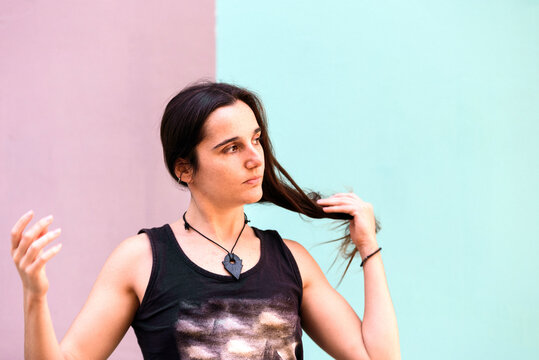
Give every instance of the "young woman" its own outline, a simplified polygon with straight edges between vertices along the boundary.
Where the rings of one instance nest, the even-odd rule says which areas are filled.
[[[111,354],[131,325],[134,329],[145,359],[303,359],[302,329],[331,356],[337,359],[400,359],[397,323],[386,280],[380,250],[376,239],[377,225],[372,206],[352,193],[341,193],[325,198],[316,193],[305,194],[275,159],[269,139],[262,104],[252,92],[229,84],[206,82],[186,87],[166,106],[161,125],[161,137],[166,165],[172,177],[191,192],[191,201],[185,213],[175,222],[150,229],[142,229],[138,235],[125,239],[108,258],[83,308],[60,344],[56,339],[46,297],[49,284],[44,269],[45,264],[60,251],[61,244],[42,250],[60,235],[58,231],[48,231],[52,217],[42,219],[26,230],[34,214],[30,211],[18,220],[11,233],[11,253],[23,282],[25,322],[25,358],[30,359],[105,359]],[[364,317],[363,322],[343,297],[329,284],[320,268],[304,247],[297,242],[281,238],[276,230],[263,230],[249,226],[243,205],[256,202],[268,202],[311,217],[341,219],[349,226],[342,247],[345,254],[349,244],[353,249],[349,256],[358,252],[363,260],[365,291]]]

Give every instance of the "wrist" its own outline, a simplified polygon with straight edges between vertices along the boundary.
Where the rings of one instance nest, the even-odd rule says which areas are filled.
[[[373,242],[368,244],[362,245],[357,247],[358,251],[361,256],[361,259],[363,259],[374,252],[379,249],[379,246],[377,242],[375,241]]]
[[[38,294],[28,291],[24,291],[23,296],[25,305],[26,304],[46,304],[47,302],[47,298],[46,293],[44,294]]]

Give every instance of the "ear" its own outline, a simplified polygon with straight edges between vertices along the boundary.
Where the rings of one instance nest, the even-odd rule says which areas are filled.
[[[178,178],[182,177],[181,178],[181,181],[189,184],[192,180],[192,167],[189,162],[183,159],[180,158],[176,160],[175,167],[175,173]]]

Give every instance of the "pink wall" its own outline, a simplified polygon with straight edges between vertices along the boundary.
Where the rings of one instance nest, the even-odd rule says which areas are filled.
[[[0,359],[22,358],[23,348],[22,287],[9,253],[9,232],[14,222],[27,210],[33,209],[38,218],[53,213],[55,220],[50,228],[62,227],[63,250],[46,266],[50,282],[49,301],[57,335],[61,339],[83,304],[99,271],[109,254],[119,242],[144,227],[158,226],[176,219],[187,204],[188,194],[179,190],[165,171],[159,140],[159,120],[167,101],[185,84],[198,79],[215,77],[214,1],[210,0],[198,1],[108,1],[74,2],[65,1],[1,1],[0,8],[0,231],[4,240],[0,257],[1,302],[0,311]],[[111,359],[142,359],[133,334],[131,329]]]

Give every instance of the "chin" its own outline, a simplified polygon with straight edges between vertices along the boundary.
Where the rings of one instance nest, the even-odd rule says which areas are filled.
[[[261,186],[259,190],[260,191],[258,191],[250,196],[245,200],[245,204],[250,204],[258,202],[262,197],[263,193]]]

